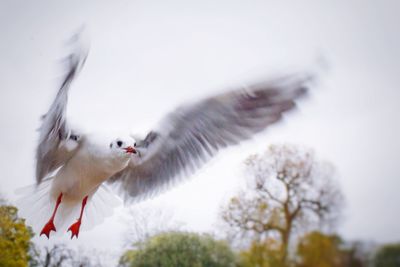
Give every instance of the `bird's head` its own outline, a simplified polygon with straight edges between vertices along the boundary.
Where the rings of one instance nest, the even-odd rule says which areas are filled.
[[[137,155],[136,146],[135,140],[133,138],[129,137],[120,137],[115,139],[110,143],[109,147],[112,152],[115,156],[127,158],[131,157],[133,155]]]

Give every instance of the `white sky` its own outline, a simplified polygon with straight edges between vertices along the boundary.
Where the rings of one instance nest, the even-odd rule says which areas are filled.
[[[91,48],[87,64],[71,90],[68,114],[71,121],[88,130],[123,129],[145,134],[165,113],[184,101],[196,99],[252,77],[311,66],[328,58],[329,71],[323,74],[321,88],[312,92],[311,97],[300,104],[300,112],[294,114],[286,122],[260,135],[256,139],[222,153],[188,182],[145,204],[172,210],[177,220],[185,223],[186,228],[199,231],[209,231],[213,229],[221,201],[228,199],[243,182],[241,162],[251,153],[259,152],[273,142],[290,142],[311,146],[320,157],[335,164],[340,175],[340,182],[347,201],[345,217],[338,231],[347,239],[372,239],[381,242],[398,241],[400,237],[399,180],[400,136],[399,115],[400,54],[399,5],[398,0],[372,1],[274,1],[270,0],[232,1],[151,1],[34,1],[2,0],[0,4],[0,171],[0,191],[11,199],[15,198],[13,193],[16,188],[34,183],[34,152],[40,115],[46,111],[57,89],[58,59],[68,54],[64,41],[84,23],[90,38]],[[124,229],[120,215],[115,215],[105,223],[72,242],[82,247],[108,249],[117,253],[122,244]]]

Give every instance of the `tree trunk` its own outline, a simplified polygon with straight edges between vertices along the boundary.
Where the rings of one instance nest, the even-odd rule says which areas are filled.
[[[284,209],[285,221],[285,229],[282,233],[282,256],[281,261],[283,266],[288,266],[288,254],[289,244],[292,227],[292,218],[289,210],[289,206],[288,204],[290,200],[289,196],[288,198],[284,204],[283,209]],[[287,187],[287,191],[289,191],[288,189]]]

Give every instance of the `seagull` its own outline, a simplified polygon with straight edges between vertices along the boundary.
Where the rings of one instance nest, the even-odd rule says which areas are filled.
[[[106,188],[106,183],[116,189],[116,193],[127,203],[137,202],[154,196],[171,187],[184,178],[189,177],[222,149],[249,139],[269,126],[281,120],[283,113],[294,108],[298,99],[306,94],[310,79],[310,75],[289,75],[234,89],[190,103],[186,103],[165,116],[157,127],[142,138],[138,138],[131,135],[114,136],[100,143],[98,133],[86,134],[72,127],[66,116],[68,93],[73,82],[84,66],[88,53],[80,51],[71,54],[68,58],[68,68],[54,100],[46,114],[42,116],[36,153],[36,184],[29,196],[22,199],[30,215],[36,215],[35,221],[42,221],[40,234],[49,238],[52,231],[57,232],[58,225],[72,223],[66,230],[71,233],[71,239],[78,236],[84,220],[93,223],[95,215],[93,210],[103,210],[101,217],[105,217],[105,212],[114,200],[114,193]],[[74,221],[69,221],[75,216],[80,216]]]

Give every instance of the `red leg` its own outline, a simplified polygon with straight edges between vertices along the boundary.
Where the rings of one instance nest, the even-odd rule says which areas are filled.
[[[71,240],[75,235],[77,239],[78,238],[80,226],[82,221],[83,212],[87,202],[88,196],[87,196],[83,199],[80,214],[80,215],[76,222],[69,227],[68,231],[71,231]]]
[[[54,219],[58,208],[61,202],[62,198],[62,194],[61,192],[57,199],[55,208],[51,217],[47,223],[45,225],[42,230],[40,234],[40,236],[44,234],[45,235],[46,235],[49,240],[50,232],[52,231],[56,231],[56,229],[54,223]]]

